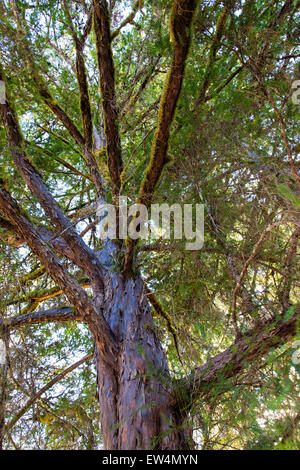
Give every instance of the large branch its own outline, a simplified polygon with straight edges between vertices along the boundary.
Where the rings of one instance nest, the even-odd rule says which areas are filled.
[[[173,47],[173,55],[171,67],[166,80],[160,104],[157,127],[153,142],[150,162],[139,191],[138,203],[143,204],[147,207],[150,205],[155,187],[162,173],[164,167],[168,161],[167,155],[171,125],[173,121],[179,96],[181,91],[184,76],[185,64],[189,49],[191,36],[191,28],[193,17],[197,4],[197,0],[176,0],[173,6],[170,19],[170,34]],[[128,240],[124,266],[124,272],[130,271],[133,257],[133,251],[136,244],[136,240]]]
[[[102,180],[93,151],[93,128],[91,108],[90,104],[86,70],[83,54],[82,47],[79,41],[76,38],[75,42],[76,52],[76,64],[77,78],[80,94],[80,105],[85,137],[85,158],[94,182],[98,196],[103,195],[104,192]]]
[[[7,330],[19,328],[23,326],[27,326],[44,323],[55,322],[79,321],[83,321],[83,317],[75,311],[70,307],[65,307],[63,308],[59,308],[39,311],[4,319],[0,319],[0,329],[3,328],[7,329]]]
[[[168,162],[167,153],[171,126],[174,116],[183,81],[186,60],[190,44],[192,19],[198,2],[194,0],[186,0],[182,1],[176,0],[171,13],[170,24],[170,34],[173,47],[173,57],[171,67],[166,80],[160,104],[160,108],[158,118],[158,123],[153,143],[150,164],[146,170],[144,179],[139,192],[139,203],[144,204],[148,207],[150,205],[154,189],[162,172],[164,165]]]
[[[79,38],[74,28],[68,6],[67,1],[63,0],[64,8],[74,43],[76,52],[76,74],[80,95],[80,106],[84,132],[85,146],[84,152],[86,161],[96,188],[98,196],[103,195],[104,191],[103,189],[102,180],[93,151],[93,128],[91,107],[90,102],[86,68],[83,54],[83,50],[86,37]],[[90,25],[91,14],[90,13],[87,25]]]
[[[1,184],[0,187],[0,208],[4,213],[6,218],[13,223],[32,251],[40,260],[53,279],[60,287],[76,310],[80,313],[94,335],[102,353],[107,361],[114,364],[117,350],[117,344],[113,335],[101,311],[96,308],[92,300],[76,281],[69,274],[61,262],[55,255],[50,247],[41,238],[38,231],[35,228],[20,211],[16,202],[4,188]]]
[[[35,226],[39,233],[43,241],[47,242],[59,255],[63,256],[72,261],[80,267],[84,269],[84,264],[80,265],[80,260],[78,260],[75,256],[73,252],[69,246],[63,238],[54,232],[51,231],[42,226]],[[0,227],[3,231],[0,237],[6,244],[15,247],[19,247],[26,244],[26,240],[19,234],[15,226],[10,222],[4,218],[0,216]]]
[[[42,226],[34,226],[39,232],[41,239],[49,244],[59,255],[63,256],[72,261],[79,267],[83,268],[86,266],[80,263],[80,260],[76,257],[71,249],[64,239],[58,234],[49,230]],[[6,244],[15,247],[19,247],[26,244],[26,240],[19,234],[15,226],[4,218],[0,216],[0,228],[3,229],[3,233],[0,237]]]
[[[22,177],[32,193],[38,200],[46,213],[61,234],[61,236],[67,243],[73,252],[75,261],[79,265],[84,266],[94,286],[99,290],[99,284],[103,275],[103,269],[101,265],[91,249],[85,243],[79,235],[74,229],[70,221],[64,214],[52,195],[36,169],[27,157],[23,149],[23,139],[16,115],[11,105],[7,85],[6,88],[6,99],[5,103],[0,105],[1,116],[5,126],[9,145],[14,162]],[[0,65],[0,80],[5,81],[4,73]]]
[[[229,379],[234,377],[245,369],[250,362],[257,361],[267,354],[273,349],[283,344],[292,338],[296,333],[296,326],[300,316],[300,307],[298,303],[295,309],[294,315],[289,319],[261,321],[257,325],[224,351],[212,358],[206,363],[200,367],[196,368],[193,374],[188,386],[192,399],[196,400],[200,397],[209,397],[211,392],[216,390],[216,385],[219,384],[219,393],[222,393],[231,387]]]
[[[98,63],[101,93],[104,118],[104,127],[106,140],[109,170],[113,188],[113,192],[116,196],[120,190],[121,184],[122,161],[121,152],[121,146],[118,122],[118,112],[116,100],[114,68],[113,58],[111,46],[110,24],[109,13],[106,0],[94,0],[94,25],[96,40],[97,57]]]

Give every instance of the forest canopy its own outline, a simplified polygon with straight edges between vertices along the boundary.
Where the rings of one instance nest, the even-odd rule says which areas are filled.
[[[299,112],[300,98],[299,1],[289,0],[212,0],[1,0],[0,11],[0,449],[207,449],[226,450],[245,449],[293,450],[300,449],[299,373],[299,267],[300,211]],[[201,249],[190,250],[173,234],[147,239],[101,240],[96,206],[100,202],[116,205],[119,195],[127,198],[129,204],[204,205],[204,243]]]

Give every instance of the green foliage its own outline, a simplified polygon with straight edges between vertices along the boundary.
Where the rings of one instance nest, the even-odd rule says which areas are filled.
[[[291,344],[287,343],[262,360],[256,359],[230,380],[222,376],[207,400],[202,395],[192,404],[181,378],[187,376],[193,381],[192,371],[235,342],[231,313],[236,278],[229,269],[228,254],[233,258],[238,276],[265,228],[285,216],[290,220],[299,219],[300,196],[276,115],[265,93],[266,87],[280,111],[297,170],[297,139],[299,135],[299,106],[291,102],[291,83],[299,78],[299,51],[297,47],[299,14],[293,1],[287,13],[277,18],[285,2],[247,1],[234,2],[213,61],[211,47],[223,2],[202,1],[195,16],[190,52],[187,62],[183,86],[171,132],[168,154],[171,163],[166,166],[155,192],[153,203],[205,204],[205,244],[203,250],[186,252],[183,241],[150,240],[144,243],[155,247],[146,251],[141,243],[135,253],[135,265],[171,319],[172,329],[164,316],[155,316],[155,326],[167,355],[177,400],[181,411],[192,405],[189,421],[200,449],[300,449],[299,431],[293,423],[298,414],[299,366],[293,365]],[[171,59],[169,15],[172,2],[168,0],[145,1],[143,8],[112,42],[116,75],[116,87],[124,164],[123,193],[134,203],[150,159],[160,99]],[[25,138],[24,147],[63,210],[73,219],[76,213],[97,200],[83,153],[63,125],[45,104],[28,69],[26,52],[9,2],[1,2],[0,54]],[[96,400],[96,376],[93,363],[89,362],[67,376],[38,400],[18,422],[5,442],[5,448],[82,449],[100,447],[102,438],[98,426],[99,412]],[[67,366],[93,350],[92,340],[86,328],[70,322],[62,325],[31,326],[12,333],[10,340],[10,370],[6,419],[12,419],[28,399]],[[242,333],[253,328],[259,320],[289,320],[295,313],[299,300],[298,244],[294,245],[296,226],[289,222],[270,232],[254,256],[245,274],[243,286],[251,296],[254,306],[250,312],[239,290],[237,298],[237,322]],[[53,97],[83,134],[75,66],[75,48],[60,1],[56,0],[16,1],[26,29],[36,68]],[[1,316],[14,316],[35,305],[29,294],[47,292],[56,286],[46,273],[25,283],[22,278],[39,267],[36,257],[23,245],[18,247],[8,229],[0,228],[0,272]],[[40,205],[30,192],[12,163],[11,152],[0,123],[0,175],[21,207],[36,224],[53,230]],[[83,52],[87,70],[93,124],[101,131],[102,115],[94,35],[91,30]],[[131,10],[133,1],[119,0],[111,13],[112,30],[116,30]],[[87,20],[84,2],[68,2],[76,31],[82,33]],[[68,301],[62,295],[40,302],[40,309],[59,307]],[[105,150],[95,156],[104,180],[109,182]],[[92,249],[101,249],[95,228],[83,238]],[[207,62],[212,60],[205,99],[197,105],[200,90],[207,73]],[[124,252],[120,251],[112,260],[111,270],[121,273],[124,261]],[[67,261],[63,262],[76,279],[82,278],[82,272]],[[77,227],[81,231],[96,218],[90,213]],[[174,329],[176,333],[182,365],[173,338]],[[209,214],[215,219],[221,238],[212,224]],[[161,379],[160,371],[151,371]]]

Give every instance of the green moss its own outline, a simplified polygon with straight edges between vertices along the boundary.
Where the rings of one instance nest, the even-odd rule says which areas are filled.
[[[158,118],[157,129],[154,136],[150,161],[145,173],[139,192],[139,202],[145,204],[146,206],[150,204],[151,195],[165,165],[172,162],[167,154],[170,128],[175,114],[176,105],[181,85],[177,83],[178,92],[175,97],[173,88],[174,82],[174,74],[183,73],[186,58],[189,46],[193,16],[197,5],[197,0],[183,0],[185,1],[176,0],[172,9],[170,17],[170,39],[173,46],[173,53],[172,66],[167,75],[160,103]],[[172,105],[171,116],[169,110]],[[169,122],[165,123],[166,117]]]
[[[191,33],[191,24],[194,14],[196,8],[197,0],[183,0],[185,1],[175,0],[173,8],[170,17],[170,37],[171,43],[175,46],[188,47],[189,45]]]
[[[106,154],[106,150],[105,148],[101,148],[103,149],[97,150],[94,152],[95,156],[95,157],[100,158],[104,157]]]

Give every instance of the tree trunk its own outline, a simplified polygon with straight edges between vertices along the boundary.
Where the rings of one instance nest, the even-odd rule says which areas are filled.
[[[5,348],[5,357],[4,364],[0,362],[0,450],[3,450],[3,442],[5,434],[5,414],[6,410],[7,392],[8,394],[7,387],[8,371],[7,354],[6,349],[8,341],[8,334],[4,332],[3,337]],[[0,335],[0,340],[2,340],[2,335]]]
[[[102,360],[98,346],[97,357],[98,389],[102,430],[105,449],[190,449],[194,446],[190,433],[184,429],[185,418],[178,409],[173,408],[171,404],[175,402],[172,392],[173,388],[168,369],[166,358],[153,324],[150,307],[147,299],[142,279],[124,279],[120,274],[110,273],[105,286],[105,292],[106,318],[113,332],[120,342],[120,348],[116,363],[115,371]]]

